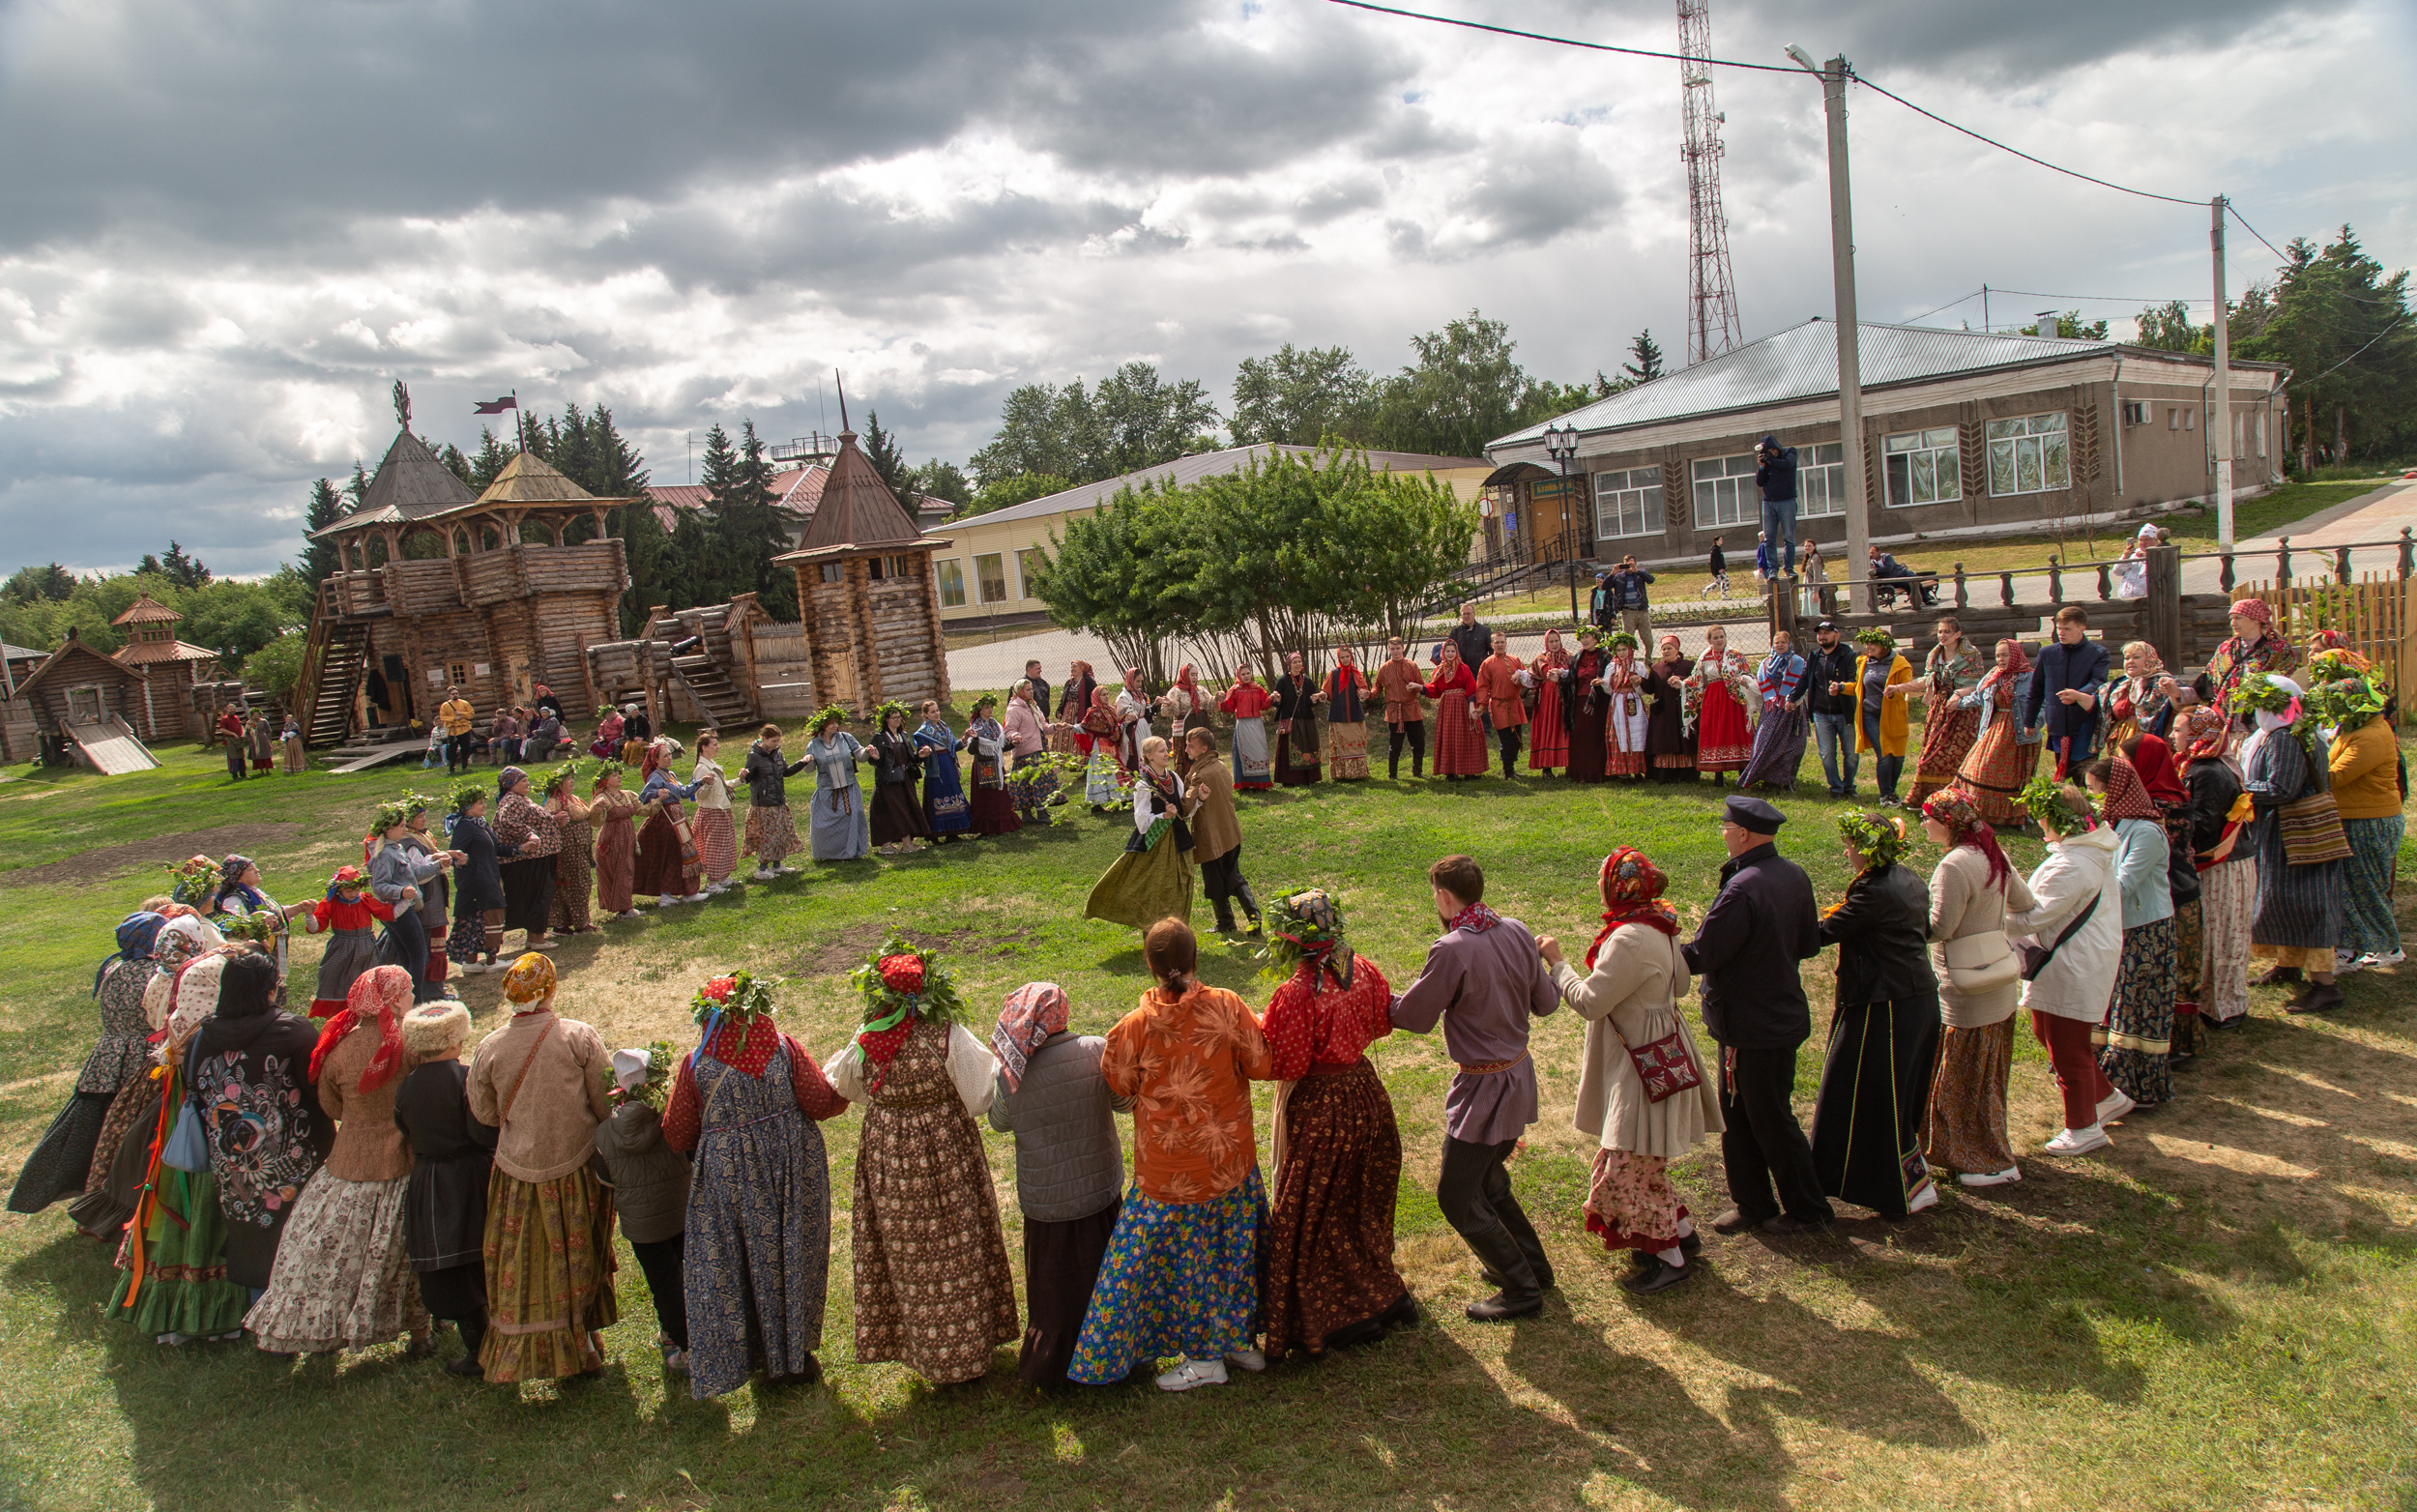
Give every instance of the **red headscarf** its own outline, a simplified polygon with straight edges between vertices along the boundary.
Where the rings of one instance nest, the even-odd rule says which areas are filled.
[[[1593,969],[1605,942],[1619,925],[1629,923],[1645,924],[1674,938],[1680,925],[1674,908],[1660,900],[1668,880],[1643,852],[1624,844],[1606,857],[1599,872],[1599,882],[1606,908],[1603,926],[1584,959],[1588,971]]]
[[[2105,800],[2101,812],[2104,819],[2111,823],[2125,819],[2161,820],[2161,813],[2136,767],[2129,761],[2119,756],[2112,760]]]
[[[2198,761],[2224,758],[2230,744],[2230,723],[2221,712],[2207,706],[2196,706],[2179,712],[2173,727],[2184,738],[2183,764],[2185,768]]]
[[[311,1055],[307,1073],[313,1083],[319,1082],[326,1058],[356,1027],[374,1022],[381,1044],[362,1075],[358,1090],[366,1093],[383,1085],[399,1071],[403,1048],[400,1020],[410,1004],[414,980],[401,966],[380,964],[357,977],[348,991],[345,1008],[331,1016]]]
[[[2003,891],[2012,868],[1998,844],[1993,828],[1982,818],[1976,805],[1966,794],[1952,787],[1936,792],[1922,807],[1923,815],[1945,826],[1951,832],[1950,845],[1969,845],[1988,859],[1988,882]]]
[[[2165,740],[2155,735],[2143,734],[2138,738],[2128,758],[2150,795],[2160,802],[2171,804],[2187,801],[2189,795],[2176,770],[2170,747]]]
[[[1195,710],[1200,706],[1201,695],[1193,663],[1186,662],[1179,667],[1175,684],[1191,699]]]
[[[2011,662],[2001,667],[1994,667],[1978,685],[1982,688],[1992,687],[2002,680],[2008,681],[2022,677],[2030,670],[2030,662],[2020,641],[2009,636],[1999,643],[1999,649],[2012,648],[2013,655]]]

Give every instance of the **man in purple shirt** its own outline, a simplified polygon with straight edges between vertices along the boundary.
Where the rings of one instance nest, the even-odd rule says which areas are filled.
[[[1432,944],[1420,975],[1391,1001],[1390,1020],[1403,1031],[1424,1034],[1442,1020],[1446,1046],[1458,1068],[1446,1096],[1446,1135],[1437,1196],[1443,1216],[1475,1253],[1498,1294],[1467,1305],[1472,1321],[1505,1320],[1541,1311],[1543,1291],[1554,1285],[1553,1271],[1538,1236],[1514,1195],[1504,1167],[1523,1132],[1538,1116],[1537,1081],[1528,1051],[1529,1018],[1555,1011],[1559,996],[1540,966],[1532,936],[1523,923],[1499,916],[1482,904],[1483,873],[1473,858],[1454,854],[1435,862],[1429,870],[1436,908],[1446,931]]]

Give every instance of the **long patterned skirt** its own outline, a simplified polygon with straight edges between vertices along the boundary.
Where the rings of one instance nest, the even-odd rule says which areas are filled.
[[[38,1212],[59,1199],[79,1195],[94,1165],[94,1154],[114,1099],[110,1093],[74,1091],[27,1157],[8,1199],[7,1210],[21,1213]]]
[[[744,855],[754,857],[762,869],[778,870],[786,858],[801,849],[800,838],[789,806],[785,804],[750,806],[746,818]]]
[[[352,982],[378,963],[376,940],[371,929],[336,929],[332,933],[323,956],[308,1016],[324,1019],[343,1010]]]
[[[898,1361],[938,1385],[975,1380],[987,1373],[995,1346],[1021,1337],[1012,1273],[981,1136],[962,1103],[951,1095],[942,1102],[915,1107],[869,1106],[856,1155],[852,1223],[856,1359],[859,1364]]]
[[[2343,826],[2352,853],[2344,865],[2343,926],[2339,948],[2353,955],[2388,955],[2402,948],[2392,907],[2397,857],[2404,829],[2404,819],[2398,814],[2386,817],[2344,820]]]
[[[1608,710],[1606,720],[1606,769],[1610,775],[1631,777],[1642,776],[1647,769],[1650,710],[1642,693],[1605,694]]]
[[[380,1182],[353,1182],[335,1178],[322,1166],[303,1191],[278,1248],[268,1288],[245,1320],[264,1351],[293,1353],[366,1348],[392,1341],[399,1334],[426,1335],[430,1323],[405,1246],[405,1210],[410,1176]]]
[[[1086,763],[1085,783],[1086,802],[1098,807],[1114,806],[1121,801],[1120,770],[1115,758],[1113,741],[1095,739]]]
[[[1171,1356],[1210,1361],[1254,1346],[1258,1236],[1267,1216],[1264,1186],[1256,1164],[1242,1181],[1220,1197],[1194,1204],[1166,1204],[1145,1196],[1137,1187],[1127,1193],[1067,1377],[1086,1385],[1121,1381],[1139,1363]]]
[[[1563,692],[1558,683],[1549,680],[1540,680],[1537,691],[1537,704],[1529,728],[1528,764],[1530,771],[1547,771],[1570,765],[1571,741],[1562,705]]]
[[[1751,741],[1745,708],[1733,691],[1725,684],[1704,688],[1699,712],[1697,770],[1703,772],[1740,771],[1747,765],[1751,755]]]
[[[1122,1207],[1119,1198],[1097,1213],[1072,1220],[1045,1221],[1026,1217],[1022,1225],[1026,1279],[1027,1323],[1018,1362],[1018,1378],[1032,1385],[1064,1385],[1102,1265]]]
[[[1232,739],[1234,765],[1234,786],[1237,790],[1265,791],[1272,786],[1272,769],[1266,717],[1261,715],[1235,718]]]
[[[1891,1217],[1905,1215],[1934,1183],[1921,1149],[1920,1133],[1937,1061],[1941,1025],[1937,1002],[1929,999],[1915,1003],[1874,1003],[1839,1007],[1834,1013],[1811,1137],[1814,1161],[1822,1192]]]
[[[1951,705],[1944,709],[1933,707],[1926,711],[1923,741],[1916,759],[1913,779],[1906,799],[1907,806],[1918,808],[1929,795],[1955,783],[1974,743],[1979,726],[1979,710]]]
[[[1434,733],[1434,772],[1443,776],[1481,776],[1488,769],[1484,731],[1471,715],[1468,693],[1458,689],[1448,691],[1439,700],[1430,727]]]
[[[1600,782],[1607,776],[1608,740],[1608,698],[1597,689],[1590,699],[1576,690],[1570,694],[1568,732],[1568,777],[1577,782]]]
[[[737,860],[736,835],[732,812],[728,807],[699,807],[693,813],[693,829],[704,879],[710,886],[727,882],[735,871]]]
[[[2015,1015],[2011,1013],[1997,1023],[1980,1028],[1944,1027],[1924,1128],[1923,1147],[1929,1163],[1966,1174],[1989,1176],[2016,1166],[2008,1130],[2008,1090],[2014,1040]]]
[[[567,1378],[602,1364],[588,1336],[619,1320],[612,1276],[616,1266],[612,1237],[614,1210],[609,1192],[585,1166],[543,1183],[522,1181],[498,1167],[490,1174],[483,1247],[489,1325],[479,1354],[486,1381],[494,1383]]]
[[[1332,1072],[1318,1068],[1293,1086],[1286,1107],[1287,1141],[1276,1198],[1259,1247],[1261,1310],[1270,1355],[1297,1348],[1320,1353],[1328,1335],[1382,1314],[1400,1300],[1408,1289],[1393,1262],[1394,1215],[1403,1158],[1393,1106],[1372,1064],[1363,1057],[1355,1064]]]
[[[549,905],[548,926],[557,932],[585,932],[593,928],[591,902],[594,891],[593,829],[587,821],[565,818],[561,822],[561,843],[555,858],[555,890]]]
[[[138,1075],[128,1082],[111,1100],[93,1152],[92,1160],[82,1187],[87,1194],[97,1192],[109,1185],[113,1168],[129,1135],[147,1119],[157,1120],[160,1091],[159,1083],[147,1075]]]
[[[1791,705],[1777,710],[1766,708],[1754,739],[1752,758],[1739,774],[1738,786],[1769,785],[1792,789],[1801,767],[1808,737],[1808,723],[1805,713]]]
[[[2202,942],[2199,1004],[2203,1017],[2225,1023],[2244,1017],[2248,1010],[2247,978],[2251,954],[2250,933],[2255,911],[2257,883],[2255,866],[2247,859],[2223,861],[2199,873]]]
[[[682,1264],[688,1323],[691,1395],[701,1401],[736,1390],[756,1368],[776,1376],[800,1376],[822,1344],[827,1295],[831,1210],[827,1149],[819,1125],[793,1110],[766,1119],[707,1130],[699,1145],[689,1198]],[[777,1091],[787,1091],[784,1069]],[[773,1089],[748,1089],[770,1095]]]
[[[2092,1033],[2101,1065],[2110,1081],[2144,1109],[2164,1102],[2172,1096],[2169,1057],[2173,1025],[2175,937],[2171,917],[2124,930],[2116,978],[2105,1024]]]
[[[1096,884],[1087,899],[1085,916],[1146,931],[1162,918],[1177,917],[1188,923],[1195,892],[1196,867],[1191,851],[1178,849],[1171,830],[1149,850],[1124,850]]]
[[[2017,739],[2017,722],[2010,712],[2001,712],[1978,737],[1952,784],[1970,798],[1984,821],[1998,829],[2018,827],[2028,822],[2028,814],[2017,800],[2017,795],[2028,784],[2044,743],[2021,743]]]
[[[1367,728],[1364,722],[1329,721],[1326,728],[1327,763],[1331,779],[1336,781],[1364,780],[1368,775],[1368,746]]]
[[[151,1127],[134,1135],[149,1149],[145,1178],[147,1190],[120,1246],[117,1263],[121,1275],[106,1312],[152,1336],[178,1333],[197,1337],[214,1337],[239,1331],[250,1300],[248,1289],[227,1279],[225,1261],[227,1228],[215,1178],[207,1172],[187,1173],[160,1162],[158,1152],[173,1120],[155,1110]],[[172,1111],[185,1101],[185,1084],[180,1073],[163,1076],[162,1104]]]
[[[1290,732],[1279,733],[1276,739],[1274,772],[1276,783],[1287,786],[1309,785],[1322,780],[1322,750],[1317,722],[1311,719],[1296,717]]]
[[[2199,1000],[2203,951],[2203,897],[2175,904],[2174,1022],[2170,1054],[2183,1060],[2201,1051],[2205,1036]]]
[[[1678,1245],[1682,1236],[1677,1224],[1691,1212],[1667,1178],[1668,1158],[1622,1149],[1601,1149],[1596,1151],[1587,1197],[1583,1206],[1587,1231],[1600,1237],[1607,1250],[1626,1249],[1658,1252]]]

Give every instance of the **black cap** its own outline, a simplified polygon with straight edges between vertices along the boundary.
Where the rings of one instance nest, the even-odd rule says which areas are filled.
[[[1816,627],[1818,631],[1837,631],[1839,627],[1835,621],[1824,619],[1820,622]]]
[[[1786,816],[1769,803],[1760,799],[1742,795],[1731,795],[1725,801],[1724,819],[1757,834],[1771,835],[1786,822]]]

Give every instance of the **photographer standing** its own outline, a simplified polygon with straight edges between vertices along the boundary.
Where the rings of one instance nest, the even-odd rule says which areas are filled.
[[[1783,448],[1774,435],[1766,434],[1758,445],[1756,481],[1761,492],[1763,533],[1783,572],[1791,576],[1795,570],[1795,542],[1797,509],[1797,452],[1793,447]]]

